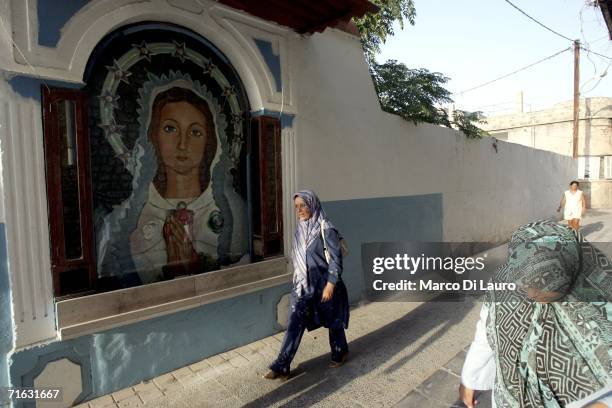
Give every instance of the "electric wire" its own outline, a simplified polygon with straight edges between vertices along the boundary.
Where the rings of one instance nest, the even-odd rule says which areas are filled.
[[[522,14],[542,27],[560,37],[569,41],[573,42],[576,41],[554,30],[538,20],[531,16],[513,3],[509,0],[503,0],[510,5]],[[582,49],[595,55],[608,59],[612,59],[612,57],[597,53],[593,51],[588,48],[580,46]]]
[[[544,28],[549,31],[565,39],[573,42],[574,40],[558,32],[547,26],[528,14],[513,3],[509,0],[503,0],[506,2],[525,16]]]
[[[523,67],[501,76],[494,79],[481,84],[470,88],[460,92],[455,93],[452,95],[461,95],[466,93],[480,88],[506,78],[515,74],[523,71],[541,63],[551,59],[567,51],[571,50],[571,47],[568,47],[551,55],[541,59],[535,62]]]

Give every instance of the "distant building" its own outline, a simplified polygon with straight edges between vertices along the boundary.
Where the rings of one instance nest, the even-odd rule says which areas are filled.
[[[592,207],[612,207],[612,98],[606,97],[582,98],[580,104],[578,147],[578,171],[576,178],[583,181],[598,182],[597,186],[592,183],[583,184],[586,191],[593,190],[590,198]],[[521,112],[522,104],[518,104],[518,112],[488,117],[487,123],[481,126],[499,140],[515,143],[568,156],[572,156],[573,120],[573,102],[569,101],[557,104],[548,109],[531,112]]]

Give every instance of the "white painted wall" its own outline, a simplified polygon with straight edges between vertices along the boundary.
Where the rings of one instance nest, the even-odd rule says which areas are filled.
[[[554,214],[562,192],[576,171],[575,161],[571,158],[510,143],[498,142],[498,154],[494,150],[491,139],[470,140],[458,131],[426,124],[416,125],[380,110],[358,39],[336,30],[328,30],[323,33],[302,39],[294,58],[299,69],[295,77],[298,106],[297,142],[299,154],[297,187],[315,189],[323,201],[439,193],[443,193],[444,219],[444,239],[450,241],[482,241],[507,239],[509,233],[522,223]]]

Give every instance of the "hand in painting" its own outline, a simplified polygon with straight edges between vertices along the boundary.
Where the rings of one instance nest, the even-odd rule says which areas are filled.
[[[191,238],[187,232],[183,223],[181,223],[175,215],[172,214],[167,216],[163,229],[163,235],[166,243],[167,259],[168,263],[184,262],[188,262],[192,260],[194,252],[193,244]]]

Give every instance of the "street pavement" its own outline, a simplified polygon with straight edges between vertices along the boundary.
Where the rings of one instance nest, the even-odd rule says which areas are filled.
[[[587,239],[589,241],[595,243],[609,243],[612,239],[612,209],[589,209],[586,215],[581,222],[581,231]]]
[[[231,351],[214,356],[175,371],[86,403],[80,407],[333,407],[386,407],[417,408],[463,406],[457,399],[461,369],[467,348],[471,343],[481,304],[475,299],[468,298],[460,302],[384,302],[364,304],[352,310],[350,326],[347,332],[350,350],[349,361],[338,369],[328,369],[329,349],[326,329],[306,333],[292,366],[292,375],[289,380],[264,380],[262,376],[280,348],[283,332]],[[612,210],[591,210],[583,221],[585,237],[593,242],[612,241]],[[489,250],[489,258],[501,262],[505,259],[506,245]],[[479,399],[479,407],[490,408],[490,392],[484,392]]]
[[[479,308],[477,302],[465,302],[391,303],[370,303],[354,309],[347,334],[350,350],[349,361],[338,369],[328,369],[329,349],[326,329],[320,329],[306,333],[292,366],[292,377],[288,380],[266,380],[262,378],[279,350],[283,332],[232,351],[215,356],[121,391],[90,401],[89,407],[138,407],[269,407],[373,407],[392,406],[460,352],[470,343]]]

